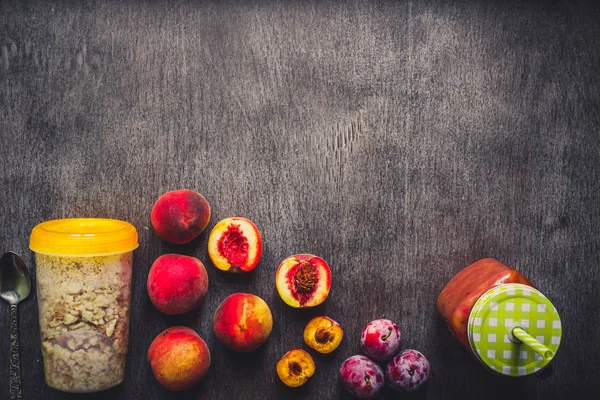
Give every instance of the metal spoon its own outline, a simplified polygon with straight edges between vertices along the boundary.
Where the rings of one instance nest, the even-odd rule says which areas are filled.
[[[17,322],[17,304],[29,295],[31,286],[23,260],[16,254],[12,252],[6,252],[0,260],[0,297],[7,301],[10,305],[11,332],[10,335],[10,400],[18,400],[22,399],[20,372],[20,361]]]

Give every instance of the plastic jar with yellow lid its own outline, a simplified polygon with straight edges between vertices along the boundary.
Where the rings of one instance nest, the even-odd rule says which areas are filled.
[[[119,384],[124,380],[128,340],[133,250],[138,247],[138,236],[134,226],[124,221],[94,218],[48,220],[35,226],[31,233],[30,247],[35,253],[38,302],[42,352],[46,382],[49,386],[62,391],[84,393],[104,390]]]

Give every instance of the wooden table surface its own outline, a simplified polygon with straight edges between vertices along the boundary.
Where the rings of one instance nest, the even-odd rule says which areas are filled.
[[[348,399],[336,379],[341,360],[359,352],[359,331],[370,320],[387,316],[402,327],[404,347],[422,350],[434,369],[427,389],[413,396],[400,396],[387,389],[380,399],[589,399],[600,393],[597,364],[600,354],[597,319],[599,270],[600,108],[600,9],[591,3],[468,1],[302,1],[260,2],[108,1],[3,1],[0,6],[0,247],[23,254],[33,278],[35,261],[28,247],[29,232],[36,223],[53,218],[93,216],[128,220],[138,228],[141,245],[135,253],[130,339],[126,380],[120,387],[85,399]],[[505,378],[490,375],[454,341],[435,309],[436,296],[449,279],[463,267],[483,257],[494,257],[522,271],[555,304],[563,320],[564,338],[549,377]],[[264,238],[264,253],[256,272],[241,277],[219,274],[207,257],[207,232],[188,246],[170,245],[158,239],[149,222],[150,208],[161,193],[187,187],[205,194],[214,211],[209,229],[224,216],[245,216],[256,222]],[[146,361],[146,350],[156,334],[175,323],[193,327],[207,342],[214,357],[209,374],[197,388],[175,395],[158,386]],[[151,305],[146,292],[146,275],[154,259],[168,251],[194,255],[207,265],[210,281],[207,303],[189,314],[176,317],[162,315]],[[253,355],[237,355],[225,350],[212,333],[212,315],[221,300],[237,291],[255,293],[268,301],[274,316],[274,330],[267,344]],[[284,305],[273,286],[276,267],[286,256],[306,251],[322,256],[332,266],[333,284],[329,299],[317,309],[298,311]],[[290,348],[303,347],[302,330],[309,317],[326,313],[341,323],[347,334],[339,350],[328,356],[316,356],[317,373],[305,387],[290,390],[278,380],[274,364]],[[35,292],[18,308],[24,399],[83,399],[55,391],[45,386],[39,339],[36,297]],[[0,304],[0,399],[8,399],[9,307]]]

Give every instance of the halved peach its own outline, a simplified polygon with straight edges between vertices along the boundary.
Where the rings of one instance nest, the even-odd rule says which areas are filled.
[[[328,317],[324,316],[317,316],[309,321],[305,328],[303,337],[306,344],[311,348],[323,354],[328,354],[335,350],[339,345],[343,337],[343,330],[338,322]]]
[[[276,286],[279,294],[283,301],[290,306],[296,308],[305,308],[317,306],[323,302],[327,297],[329,293],[331,285],[331,272],[327,263],[322,258],[309,254],[297,254],[289,257],[282,261],[276,273]]]
[[[213,264],[220,270],[231,272],[248,272],[254,269],[257,265],[260,259],[262,251],[262,241],[261,236],[256,225],[246,218],[236,217],[232,217],[223,220],[216,224],[211,233],[208,240],[208,250],[209,256]]]
[[[305,383],[314,375],[315,369],[315,364],[311,355],[302,349],[292,349],[283,356],[276,365],[277,374],[283,383],[290,387],[299,387]]]

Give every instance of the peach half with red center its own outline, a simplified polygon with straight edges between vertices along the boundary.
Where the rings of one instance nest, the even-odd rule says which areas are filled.
[[[176,244],[184,244],[188,243],[198,236],[206,229],[210,220],[211,212],[208,201],[200,194],[192,190],[183,189],[167,192],[158,198],[151,211],[151,224],[159,237],[168,242]]]
[[[288,305],[295,308],[307,308],[316,306],[322,303],[327,297],[329,293],[331,285],[331,272],[327,263],[321,258],[311,254],[298,254],[289,257],[282,261],[276,273],[276,287],[281,298]]]
[[[213,264],[220,270],[239,273],[252,271],[257,265],[260,259],[262,252],[262,238],[256,225],[246,218],[238,217],[231,217],[221,221],[212,229],[208,242],[208,250],[209,256]]]
[[[256,349],[266,342],[272,330],[273,323],[272,316],[270,309],[265,301],[256,295],[245,293],[236,293],[225,298],[217,308],[214,315],[213,322],[213,329],[216,337],[223,345],[231,350],[239,352],[249,352]]]
[[[160,384],[167,389],[174,391],[186,390],[197,384],[206,374],[210,366],[211,360],[210,352],[204,340],[192,329],[181,326],[176,326],[165,330],[156,337],[148,349],[147,358],[151,366],[154,375]]]

